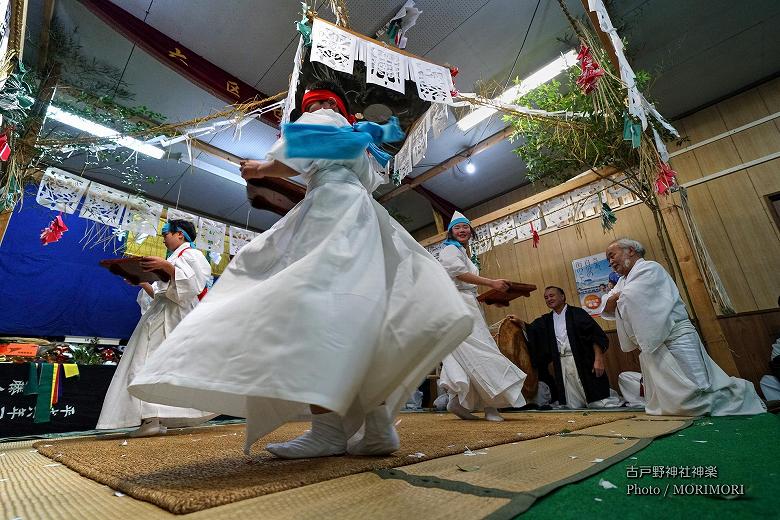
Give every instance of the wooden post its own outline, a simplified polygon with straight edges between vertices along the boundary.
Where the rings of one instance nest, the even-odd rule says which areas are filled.
[[[432,209],[435,224],[437,233],[443,233],[447,230],[446,229],[444,225],[443,219],[440,213],[434,209]]]
[[[682,220],[678,208],[670,197],[658,197],[661,213],[674,254],[677,259],[681,274],[687,287],[691,306],[697,320],[702,339],[706,346],[708,352],[715,362],[728,374],[734,376],[740,375],[731,350],[718,320],[715,308],[697,263]]]
[[[12,0],[10,7],[11,11],[9,46],[9,53],[15,51],[17,60],[21,63],[23,56],[25,41],[28,4],[28,0]]]

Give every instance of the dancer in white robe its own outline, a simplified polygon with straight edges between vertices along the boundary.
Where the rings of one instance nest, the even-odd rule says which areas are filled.
[[[610,265],[621,277],[607,300],[602,317],[615,319],[621,348],[627,352],[640,348],[640,363],[644,382],[646,413],[654,415],[751,415],[765,412],[765,406],[749,381],[729,376],[710,358],[689,318],[674,281],[658,263],[644,260],[645,249],[639,242],[629,239],[618,239],[607,248],[606,253]]]
[[[396,222],[370,194],[384,180],[370,165],[365,149],[352,159],[292,158],[288,153],[288,137],[311,126],[329,131],[350,126],[344,96],[337,84],[309,85],[302,103],[303,116],[283,129],[283,136],[266,155],[267,162],[250,161],[242,165],[242,175],[250,182],[265,176],[288,177],[298,175],[307,185],[306,197],[268,230],[240,250],[198,308],[184,320],[133,383],[130,390],[138,397],[172,405],[197,406],[247,419],[245,451],[259,438],[289,421],[313,414],[311,431],[289,442],[267,445],[267,449],[281,458],[302,458],[345,454],[374,455],[392,453],[399,445],[392,418],[426,374],[471,332],[472,318],[441,265]],[[350,131],[333,133],[349,139]],[[328,139],[311,145],[328,146]]]
[[[470,412],[484,409],[486,419],[492,421],[503,421],[497,408],[508,407],[523,407],[526,403],[521,391],[527,375],[501,353],[490,332],[477,299],[477,285],[487,286],[505,292],[509,287],[507,280],[486,278],[478,275],[479,270],[469,257],[465,248],[473,233],[468,219],[456,211],[448,227],[448,240],[439,255],[439,260],[453,279],[462,299],[468,307],[474,322],[474,327],[470,336],[443,360],[439,384],[449,395],[447,409],[461,418],[469,420],[479,419]]]
[[[195,238],[194,226],[187,221],[175,220],[166,224],[163,230],[163,240],[169,251],[173,251],[166,260],[155,257],[145,257],[141,264],[148,270],[166,270],[171,278],[169,282],[156,281],[152,284],[143,284],[141,289],[150,298],[137,297],[139,305],[151,300],[145,310],[142,304],[142,316],[126,347],[106,395],[96,429],[126,428],[142,424],[131,436],[148,436],[164,433],[167,427],[191,426],[213,418],[214,414],[192,409],[169,407],[139,400],[128,393],[128,386],[137,373],[144,367],[153,353],[186,315],[197,305],[211,271],[210,265],[200,251],[192,247],[191,243]]]

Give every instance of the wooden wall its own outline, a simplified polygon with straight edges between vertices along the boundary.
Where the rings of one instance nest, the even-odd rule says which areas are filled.
[[[780,294],[780,230],[772,216],[772,209],[766,196],[780,191],[780,158],[689,188],[689,197],[692,213],[737,313],[775,308]],[[678,172],[680,183],[685,183],[772,153],[780,152],[780,118],[770,121],[684,153],[673,158],[670,165]],[[690,138],[688,146],[780,111],[780,77],[746,92],[698,112],[675,123],[680,133]]]
[[[718,318],[724,333],[734,353],[734,359],[741,377],[753,381],[758,389],[758,383],[762,376],[769,373],[769,364],[772,345],[776,339],[780,338],[780,310],[774,309],[740,314],[733,316]]]

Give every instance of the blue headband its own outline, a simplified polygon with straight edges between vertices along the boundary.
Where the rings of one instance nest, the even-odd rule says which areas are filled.
[[[447,229],[449,232],[455,225],[460,224],[466,224],[470,225],[470,221],[466,218],[464,217],[460,217],[462,218],[458,218],[451,221]]]
[[[193,241],[189,235],[186,231],[174,225],[173,226],[169,220],[163,225],[162,230],[162,235],[169,232],[173,233],[177,232],[181,232],[186,241],[190,243],[194,247]]]

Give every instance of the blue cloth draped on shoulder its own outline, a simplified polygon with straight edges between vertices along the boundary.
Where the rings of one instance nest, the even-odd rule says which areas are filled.
[[[464,246],[459,242],[455,240],[449,239],[448,239],[444,241],[444,245],[453,245],[459,247],[459,248],[464,249]]]
[[[405,135],[399,124],[397,117],[393,116],[386,123],[381,125],[373,122],[358,122],[351,126],[340,127],[298,123],[291,123],[283,125],[283,134],[287,142],[287,156],[293,158],[336,159],[351,159],[359,157],[366,150],[371,153],[380,165],[386,166],[392,156],[384,151],[378,146],[384,143],[401,141]]]

